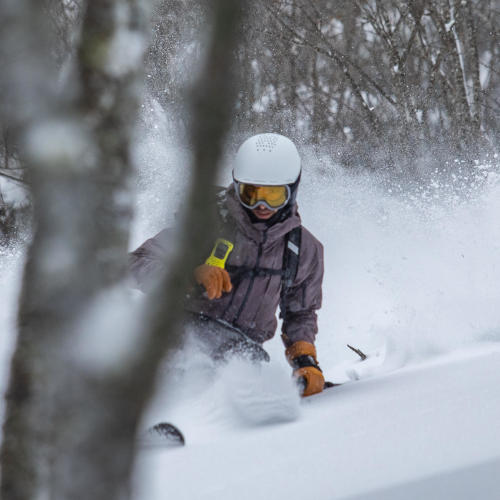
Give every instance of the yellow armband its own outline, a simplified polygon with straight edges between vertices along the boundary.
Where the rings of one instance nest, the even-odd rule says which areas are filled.
[[[233,243],[224,239],[221,238],[217,239],[210,255],[205,262],[206,264],[224,269],[227,260],[230,254],[234,247]]]

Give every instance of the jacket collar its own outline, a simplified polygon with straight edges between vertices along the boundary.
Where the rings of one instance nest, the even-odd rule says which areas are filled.
[[[267,226],[265,222],[259,223],[252,223],[250,217],[237,198],[232,184],[227,188],[226,195],[226,204],[229,214],[234,220],[239,229],[251,239],[258,243],[263,242],[265,237],[266,245],[271,243],[283,237],[294,228],[301,225],[301,220],[297,210],[296,203],[292,208],[290,216],[283,221],[275,223],[271,226]]]

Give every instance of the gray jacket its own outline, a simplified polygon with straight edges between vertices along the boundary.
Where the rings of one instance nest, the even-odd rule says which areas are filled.
[[[276,312],[280,303],[281,279],[279,272],[282,268],[286,234],[302,223],[295,207],[288,218],[269,227],[263,222],[252,223],[248,214],[238,201],[233,190],[228,188],[224,202],[225,228],[231,227],[230,234],[214,234],[214,239],[224,237],[235,244],[226,264],[233,286],[231,293],[224,293],[220,299],[209,300],[203,293],[191,294],[186,303],[186,310],[217,320],[221,320],[244,332],[252,339],[261,343],[273,337],[277,326]],[[286,311],[281,311],[283,319],[282,337],[286,347],[300,340],[314,343],[317,331],[317,310],[321,307],[323,270],[323,246],[308,230],[303,227],[299,264],[295,280],[286,297]],[[131,272],[139,288],[146,292],[164,263],[170,246],[171,231],[167,229],[147,241],[131,254]],[[275,270],[273,274],[247,272],[254,268]]]

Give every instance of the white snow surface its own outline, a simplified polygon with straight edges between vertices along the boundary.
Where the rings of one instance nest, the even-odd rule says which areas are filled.
[[[327,379],[346,384],[301,401],[292,383],[278,335],[265,345],[272,362],[258,367],[237,359],[218,369],[189,341],[163,364],[156,396],[143,420],[142,429],[160,421],[171,421],[183,430],[187,444],[184,448],[141,449],[136,462],[133,487],[135,500],[186,499],[302,499],[439,499],[500,498],[500,369],[500,251],[500,182],[494,168],[485,168],[489,180],[469,197],[458,196],[451,186],[437,181],[427,189],[401,195],[382,185],[372,174],[350,174],[335,166],[333,159],[306,153],[298,201],[303,222],[325,246],[324,303],[319,315],[318,357]],[[139,166],[136,221],[131,236],[131,249],[171,222],[188,179],[188,153],[167,136],[168,129],[153,102],[147,111],[154,124],[134,153]],[[0,250],[0,390],[4,390],[15,331],[15,314],[23,252],[17,249]],[[371,355],[363,364],[345,346],[350,343]],[[220,182],[230,183],[229,165]]]
[[[500,347],[492,345],[453,354],[437,360],[333,388],[302,402],[300,418],[290,423],[279,423],[257,426],[245,424],[233,417],[230,421],[217,402],[193,394],[193,406],[187,407],[184,422],[179,422],[186,435],[186,447],[143,450],[137,461],[137,481],[135,498],[140,499],[204,499],[237,498],[242,500],[259,498],[300,499],[306,498],[441,499],[497,499],[500,493],[498,474],[500,470],[500,395],[498,390]],[[201,399],[204,404],[198,421],[194,423],[192,416]]]

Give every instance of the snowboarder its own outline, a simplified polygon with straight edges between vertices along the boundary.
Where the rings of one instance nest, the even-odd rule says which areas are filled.
[[[282,335],[286,356],[293,369],[293,373],[302,386],[302,396],[308,396],[322,391],[325,381],[318,363],[314,343],[317,330],[317,310],[321,307],[323,270],[323,246],[303,225],[297,211],[296,197],[301,175],[301,159],[293,142],[282,135],[267,133],[251,137],[240,146],[233,163],[233,183],[218,195],[217,210],[218,226],[214,231],[206,261],[193,270],[193,281],[199,285],[189,292],[186,300],[187,322],[191,331],[195,330],[215,359],[223,358],[228,351],[249,354],[252,359],[269,359],[261,344],[274,336],[277,326],[276,312],[279,305],[283,321]],[[139,288],[146,292],[163,265],[168,251],[171,231],[167,229],[147,241],[131,254],[131,272]]]

